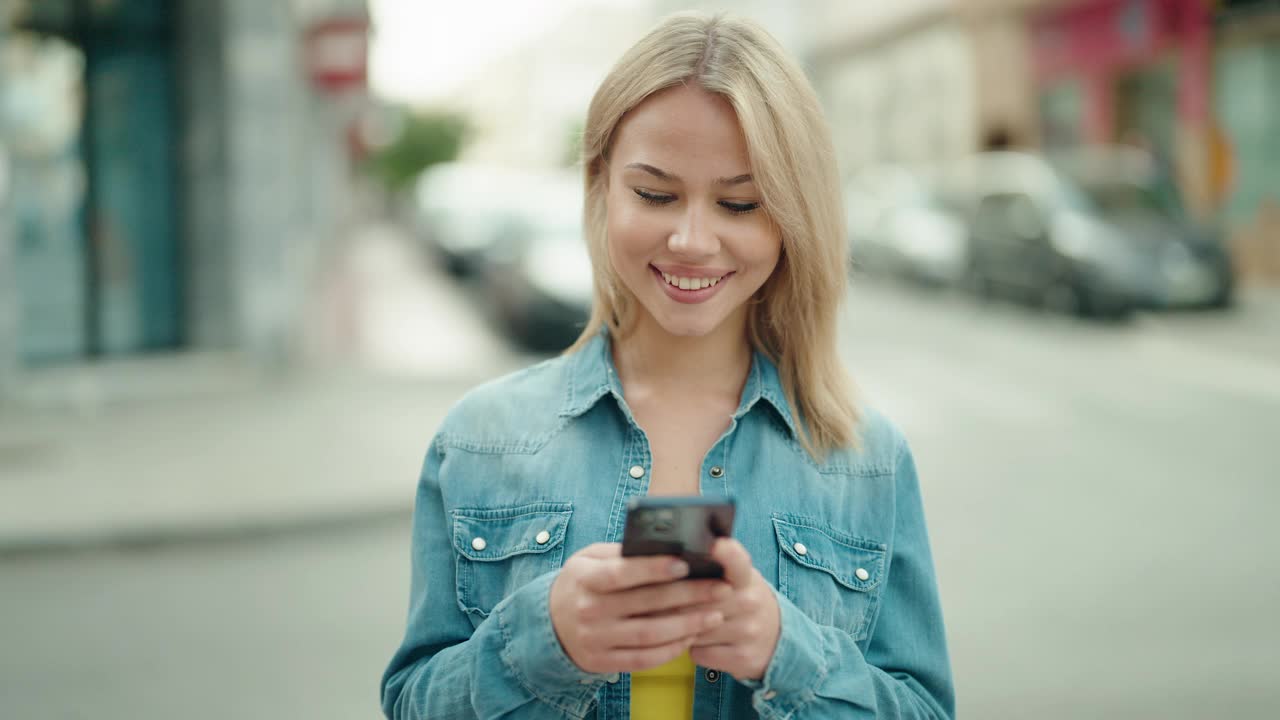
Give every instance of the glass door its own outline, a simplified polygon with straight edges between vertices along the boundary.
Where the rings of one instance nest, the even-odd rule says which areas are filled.
[[[26,365],[82,356],[86,350],[87,264],[83,227],[85,190],[85,174],[81,140],[84,55],[77,47],[59,38],[19,31],[0,38],[0,129],[9,154],[10,174],[7,208],[13,266],[11,277],[15,285],[18,357]]]
[[[52,0],[34,5],[7,42],[0,91],[0,124],[13,158],[11,207],[14,214],[20,357],[27,365],[172,347],[182,343],[182,282],[176,203],[176,137],[173,3],[162,0],[134,0],[128,3]]]

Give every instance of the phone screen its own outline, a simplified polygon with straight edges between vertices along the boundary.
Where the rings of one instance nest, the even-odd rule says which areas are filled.
[[[734,503],[729,498],[697,496],[693,497],[651,497],[635,498],[629,503],[622,545],[622,556],[672,555],[682,558],[690,565],[690,578],[723,577],[723,568],[710,557],[711,546],[717,537],[731,536],[734,516]]]

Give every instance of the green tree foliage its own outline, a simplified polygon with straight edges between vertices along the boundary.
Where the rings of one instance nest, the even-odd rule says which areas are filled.
[[[369,170],[384,182],[391,191],[396,192],[406,188],[426,168],[436,163],[452,161],[456,158],[468,133],[468,124],[465,118],[455,113],[435,111],[429,112],[405,113],[393,140],[370,155]]]
[[[570,123],[566,129],[564,145],[561,157],[561,166],[573,169],[578,168],[581,161],[581,157],[583,141],[584,122],[579,120]]]

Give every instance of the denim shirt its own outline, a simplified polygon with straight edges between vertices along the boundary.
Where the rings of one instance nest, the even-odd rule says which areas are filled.
[[[418,487],[412,539],[412,580],[406,634],[382,678],[382,705],[387,718],[589,718],[612,720],[629,717],[630,675],[584,673],[566,656],[548,614],[550,587],[565,559],[590,543],[620,541],[628,499],[647,494],[652,458],[649,443],[629,410],[612,359],[606,332],[578,352],[547,361],[473,389],[451,410],[429,447]],[[775,653],[761,681],[745,681],[699,666],[695,680],[694,718],[954,718],[954,694],[943,623],[916,470],[903,436],[883,416],[863,408],[859,447],[834,451],[818,464],[803,449],[774,364],[757,352],[729,428],[706,454],[699,471],[701,493],[734,497],[737,507],[734,531],[776,593],[782,625]]]

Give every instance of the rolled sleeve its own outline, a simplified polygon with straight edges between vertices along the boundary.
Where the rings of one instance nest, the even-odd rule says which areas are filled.
[[[947,720],[954,718],[955,700],[945,633],[915,465],[904,443],[898,453],[895,480],[895,535],[880,617],[864,646],[845,630],[817,623],[776,590],[781,624],[779,641],[762,681],[738,681],[752,690],[752,706],[761,717],[772,720],[834,718],[921,720]]]
[[[797,713],[802,707],[815,699],[815,689],[823,684],[829,671],[828,663],[824,653],[825,643],[821,629],[787,598],[775,589],[780,615],[780,635],[772,658],[761,681],[741,680],[742,684],[753,689],[752,706],[763,718],[787,718]]]
[[[584,672],[568,657],[555,632],[549,609],[550,588],[558,572],[549,572],[537,578],[500,603],[493,612],[503,638],[502,661],[509,671],[527,691],[546,703],[557,707],[575,717],[583,717],[588,711],[602,683],[612,679],[610,675]]]
[[[607,677],[584,673],[567,657],[556,636],[549,614],[549,594],[557,571],[542,574],[507,597],[476,627],[455,600],[455,563],[441,491],[441,479],[449,470],[443,449],[433,441],[420,479],[413,529],[410,605],[404,640],[384,672],[381,685],[383,710],[389,720],[470,720],[501,717],[528,720],[552,720],[565,717],[584,718],[591,713],[599,686]]]

